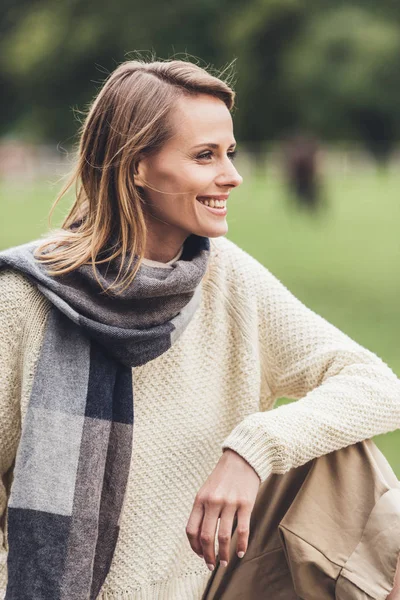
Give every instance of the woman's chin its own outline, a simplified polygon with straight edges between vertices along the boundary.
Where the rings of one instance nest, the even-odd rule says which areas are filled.
[[[226,218],[220,218],[216,219],[197,219],[192,225],[184,228],[192,234],[204,237],[214,238],[222,236],[226,234],[228,230],[228,224]]]
[[[214,225],[215,226],[204,227],[204,231],[201,235],[204,237],[214,238],[222,236],[226,234],[228,230],[228,225],[226,221],[224,223],[220,223],[218,226]]]

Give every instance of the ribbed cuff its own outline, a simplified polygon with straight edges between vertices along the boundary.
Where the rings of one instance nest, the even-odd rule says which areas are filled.
[[[255,414],[248,417],[238,424],[236,427],[222,443],[222,451],[227,448],[234,450],[251,465],[258,475],[262,484],[272,472],[282,473],[286,471],[285,466],[284,454],[278,442],[266,433],[265,429],[261,429],[254,421],[258,420],[259,415]]]

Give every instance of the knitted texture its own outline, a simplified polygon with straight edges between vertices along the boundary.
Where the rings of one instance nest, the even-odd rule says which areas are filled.
[[[264,267],[226,238],[213,239],[209,269],[203,281],[201,304],[181,338],[163,355],[135,370],[135,414],[133,452],[119,538],[110,570],[98,600],[200,600],[210,574],[204,562],[191,550],[185,530],[196,494],[219,460],[223,448],[229,447],[245,458],[264,481],[270,473],[282,473],[311,459],[371,437],[400,427],[400,382],[390,369],[373,353],[363,348],[301,303]],[[27,406],[49,308],[49,302],[21,275],[6,270],[0,274],[0,444],[0,510],[3,538],[0,548],[0,598],[6,587],[7,533],[4,529],[11,468]],[[300,400],[272,410],[276,399],[284,396]]]

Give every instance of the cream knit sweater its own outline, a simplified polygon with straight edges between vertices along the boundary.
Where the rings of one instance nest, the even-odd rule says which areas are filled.
[[[103,600],[200,600],[210,574],[204,562],[191,550],[185,530],[196,494],[219,460],[223,448],[229,447],[244,457],[264,481],[270,473],[283,473],[316,457],[387,431],[400,427],[400,382],[390,369],[374,354],[363,348],[301,303],[264,267],[226,238],[213,239],[209,269],[202,283],[201,305],[184,333],[173,347],[157,359],[135,369],[134,388],[135,419],[132,462],[120,534],[111,568],[99,597]],[[4,597],[6,582],[7,533],[5,523],[11,469],[28,403],[34,372],[41,346],[49,303],[24,276],[4,270],[0,275],[0,515],[0,598]],[[300,401],[271,410],[278,397],[296,398]]]

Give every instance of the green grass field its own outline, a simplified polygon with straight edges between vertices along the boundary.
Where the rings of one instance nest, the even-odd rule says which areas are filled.
[[[229,237],[268,267],[304,303],[385,360],[399,376],[400,372],[400,175],[365,172],[349,175],[331,175],[324,185],[328,208],[317,218],[298,212],[288,201],[285,189],[278,176],[248,177],[241,187],[232,194],[229,206]],[[48,183],[0,184],[0,202],[2,218],[0,224],[0,247],[4,248],[36,238],[46,231],[49,208],[60,186]],[[400,478],[400,430],[375,438],[387,458]],[[55,225],[68,206],[68,198],[56,214]]]

